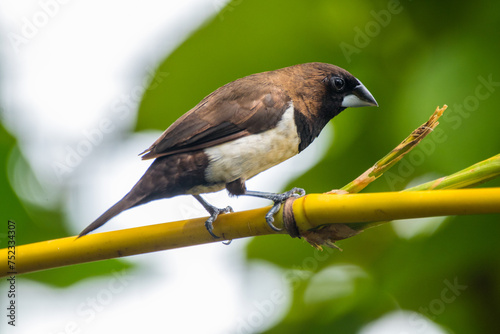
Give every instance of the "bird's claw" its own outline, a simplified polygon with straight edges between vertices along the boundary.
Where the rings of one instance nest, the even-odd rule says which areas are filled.
[[[269,210],[265,217],[267,223],[272,230],[279,232],[284,229],[279,228],[274,225],[274,216],[279,210],[282,204],[287,200],[292,197],[301,197],[306,194],[305,190],[301,188],[294,188],[289,191],[279,194],[275,194],[270,198],[274,203],[273,207]]]
[[[224,208],[220,208],[212,207],[209,213],[210,213],[211,216],[205,221],[205,226],[210,235],[214,238],[217,239],[222,238],[213,233],[213,224],[217,218],[219,214],[229,213],[234,211],[231,206],[228,206]]]

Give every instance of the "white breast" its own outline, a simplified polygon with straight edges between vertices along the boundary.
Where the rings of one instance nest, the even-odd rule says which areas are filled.
[[[300,141],[294,119],[293,105],[291,102],[289,107],[285,112],[275,128],[258,134],[251,135],[226,143],[203,150],[209,158],[209,164],[204,176],[208,182],[223,184],[233,181],[239,178],[248,179],[265,170],[279,163],[284,161],[297,154]]]

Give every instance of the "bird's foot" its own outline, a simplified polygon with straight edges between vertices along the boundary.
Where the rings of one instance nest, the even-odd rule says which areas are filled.
[[[220,238],[220,237],[213,233],[213,224],[217,218],[219,214],[234,212],[232,208],[233,207],[228,206],[225,208],[218,208],[210,204],[206,201],[199,195],[193,195],[194,198],[200,202],[210,215],[210,216],[205,222],[205,226],[207,230],[213,238],[217,239]]]
[[[234,212],[232,208],[233,207],[228,206],[225,208],[218,208],[214,206],[210,206],[210,209],[207,209],[208,213],[209,211],[210,216],[205,222],[205,226],[207,230],[213,238],[217,239],[221,237],[213,233],[213,224],[217,218],[219,214]]]
[[[305,190],[301,188],[294,188],[289,191],[282,193],[271,193],[252,191],[246,191],[245,195],[264,198],[268,199],[274,202],[273,206],[268,212],[265,217],[267,223],[269,227],[275,231],[281,231],[284,229],[279,228],[274,225],[274,216],[279,210],[282,204],[287,200],[292,197],[301,197],[306,194]]]

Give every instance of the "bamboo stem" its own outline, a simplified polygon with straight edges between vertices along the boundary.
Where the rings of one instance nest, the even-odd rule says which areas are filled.
[[[214,225],[214,232],[224,239],[213,239],[206,230],[204,224],[206,218],[191,219],[110,232],[92,234],[81,238],[71,237],[35,243],[16,247],[16,274],[25,273],[74,264],[139,254],[245,237],[278,233],[269,228],[263,217],[270,207],[221,215]],[[311,194],[295,200],[293,207],[296,224],[301,232],[316,228],[326,224],[370,222],[433,216],[496,213],[500,213],[500,188],[485,188],[479,189],[445,190],[338,195],[334,194]],[[12,275],[6,261],[1,261],[0,266],[0,277]],[[276,215],[275,226],[283,226],[282,211]],[[8,249],[1,249],[0,258],[7,258]]]

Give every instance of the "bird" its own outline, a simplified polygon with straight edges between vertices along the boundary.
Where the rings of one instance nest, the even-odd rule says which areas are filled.
[[[359,80],[343,68],[328,63],[312,62],[254,74],[233,81],[219,88],[205,97],[194,107],[170,125],[152,145],[139,155],[145,160],[154,159],[149,168],[127,194],[83,230],[78,237],[83,236],[98,228],[123,211],[156,200],[182,195],[192,195],[210,214],[204,226],[213,238],[221,238],[213,232],[213,225],[219,214],[233,211],[231,207],[218,208],[208,203],[201,195],[226,189],[231,196],[245,195],[264,198],[273,201],[274,205],[266,216],[266,221],[273,230],[281,230],[274,225],[274,215],[286,199],[305,195],[305,191],[299,187],[283,193],[270,193],[246,189],[245,182],[254,176],[298,154],[309,146],[329,121],[348,107],[379,106],[374,97]]]

